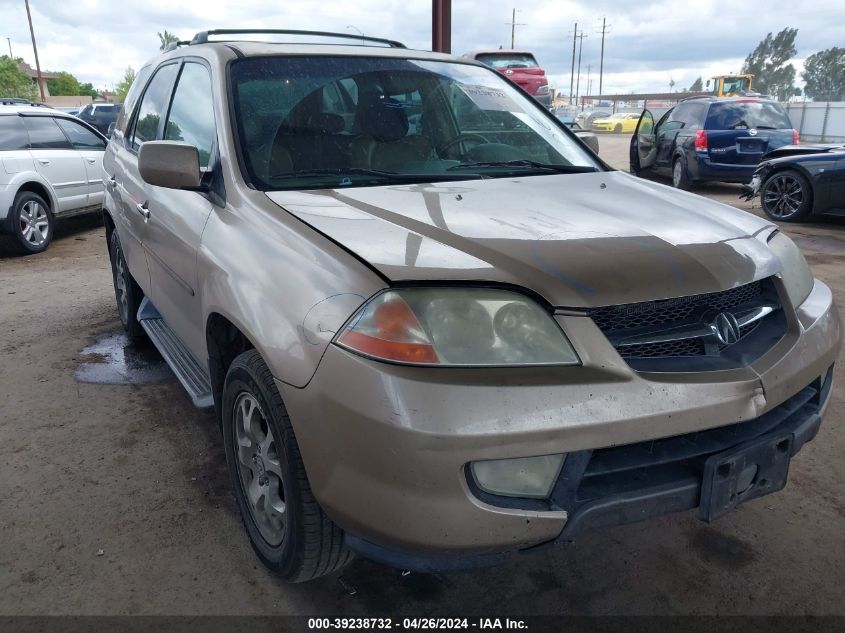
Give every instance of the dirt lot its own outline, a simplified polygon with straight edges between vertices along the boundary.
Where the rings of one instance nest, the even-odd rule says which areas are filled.
[[[745,505],[708,527],[688,513],[594,532],[576,542],[487,571],[447,575],[408,574],[360,560],[342,573],[305,585],[287,586],[266,573],[253,555],[236,512],[215,420],[195,410],[181,387],[159,363],[154,350],[124,350],[119,336],[102,226],[90,219],[65,223],[48,252],[28,258],[0,258],[0,602],[0,614],[317,614],[374,615],[387,612],[421,615],[452,614],[845,614],[845,430],[842,380],[837,380],[829,413],[818,438],[793,462],[789,485],[783,492]],[[832,286],[840,306],[845,304],[845,222],[783,227],[804,249],[817,275]],[[627,137],[602,136],[602,155],[617,167],[627,167]],[[699,192],[739,207],[736,186],[708,186]],[[80,378],[124,384],[81,383]]]

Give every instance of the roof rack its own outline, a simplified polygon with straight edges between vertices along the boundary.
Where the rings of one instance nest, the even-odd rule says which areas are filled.
[[[210,35],[265,34],[302,35],[324,37],[329,37],[361,41],[363,46],[365,42],[377,43],[388,46],[392,48],[407,48],[404,44],[398,41],[355,34],[319,31],[280,29],[216,29],[197,33],[194,37],[188,44],[192,45],[208,43]],[[175,45],[183,44],[183,42],[179,42]]]

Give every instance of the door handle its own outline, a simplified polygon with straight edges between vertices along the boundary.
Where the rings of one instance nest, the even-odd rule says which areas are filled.
[[[90,164],[96,164],[96,159],[94,158],[86,158],[87,162]]]
[[[41,158],[43,159],[38,159],[38,162],[43,165],[48,165],[50,164],[50,160]]]
[[[112,176],[109,176],[105,183],[106,187],[110,190],[113,190],[116,186],[116,179],[115,175],[110,175]]]
[[[143,203],[137,203],[136,208],[141,215],[142,215],[146,221],[150,218],[150,212],[148,208],[148,201]]]

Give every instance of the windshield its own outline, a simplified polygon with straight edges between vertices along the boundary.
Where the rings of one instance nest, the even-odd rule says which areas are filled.
[[[243,59],[234,63],[231,70],[232,92],[244,166],[254,187],[264,190],[343,187],[393,183],[501,177],[599,170],[599,164],[555,121],[532,100],[489,69],[469,64],[388,58],[275,56]]]

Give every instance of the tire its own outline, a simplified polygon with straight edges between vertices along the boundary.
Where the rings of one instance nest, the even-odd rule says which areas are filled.
[[[813,202],[811,185],[804,175],[795,170],[782,170],[774,173],[767,178],[760,188],[760,195],[762,208],[768,217],[777,221],[794,222],[806,219],[812,211]]]
[[[32,192],[22,191],[17,194],[10,210],[11,215],[9,219],[11,232],[4,241],[9,250],[14,253],[26,255],[40,253],[47,249],[52,240],[55,221],[53,214],[47,202],[40,196]]]
[[[614,129],[614,133],[620,134],[622,132],[622,128],[621,124],[616,124],[615,128]]]
[[[112,229],[109,239],[109,253],[111,265],[114,290],[118,313],[121,323],[129,339],[136,339],[144,336],[144,331],[137,319],[137,314],[140,304],[144,297],[143,292],[133,278],[125,261],[117,230]]]
[[[317,578],[344,567],[352,558],[352,554],[344,545],[342,530],[328,518],[313,495],[288,414],[269,370],[257,351],[249,350],[238,356],[231,364],[224,382],[221,411],[226,458],[244,525],[254,551],[265,566],[290,582],[301,582]]]
[[[674,159],[672,167],[672,186],[682,190],[689,190],[692,186],[692,182],[689,178],[682,158],[679,156]]]

